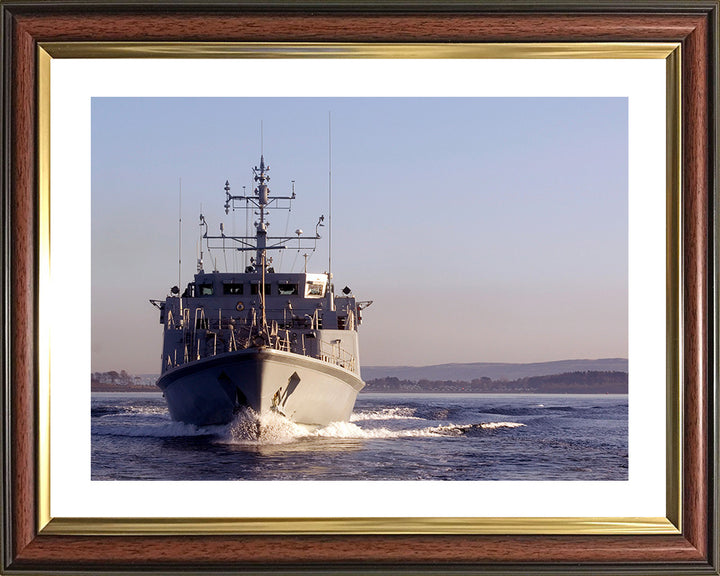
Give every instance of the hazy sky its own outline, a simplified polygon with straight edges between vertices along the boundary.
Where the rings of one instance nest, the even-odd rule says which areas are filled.
[[[183,254],[182,285],[192,280],[195,267],[200,206],[214,234],[224,220],[226,233],[245,233],[244,213],[224,216],[224,181],[229,180],[235,195],[251,185],[251,167],[260,161],[260,121],[264,127],[264,155],[271,168],[271,192],[286,196],[294,179],[297,197],[290,218],[279,212],[270,221],[274,236],[301,227],[310,234],[320,214],[328,214],[328,112],[332,113],[333,273],[337,290],[348,284],[358,299],[375,301],[364,314],[360,334],[362,365],[412,365],[481,361],[530,362],[574,358],[627,357],[628,273],[628,131],[627,98],[92,98],[92,371],[125,369],[132,373],[159,373],[163,331],[149,298],[163,299],[178,279],[178,189],[182,181]],[[321,273],[327,269],[327,228],[307,268]],[[303,258],[291,250],[283,255],[281,269],[301,271]],[[220,253],[217,268],[226,269]]]

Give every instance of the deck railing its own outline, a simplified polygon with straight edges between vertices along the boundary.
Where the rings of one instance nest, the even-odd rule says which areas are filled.
[[[179,366],[190,361],[212,357],[225,353],[249,348],[255,344],[254,339],[259,333],[255,311],[251,309],[245,319],[239,319],[227,316],[223,318],[220,312],[217,318],[208,318],[203,308],[192,310],[184,308],[179,319],[173,316],[172,311],[168,311],[166,319],[166,330],[182,330],[182,351],[179,355],[177,347],[163,359],[165,370]],[[352,371],[356,371],[356,360],[353,354],[341,347],[339,340],[331,342],[319,341],[316,354],[310,353],[304,336],[293,340],[289,331],[293,328],[309,328],[314,329],[322,326],[318,313],[302,318],[293,318],[291,322],[279,321],[271,321],[268,327],[269,337],[265,342],[270,348],[316,358]]]

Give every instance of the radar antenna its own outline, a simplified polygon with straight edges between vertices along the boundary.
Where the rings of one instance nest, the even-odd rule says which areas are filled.
[[[255,224],[256,231],[255,236],[228,236],[222,228],[219,236],[209,235],[206,222],[201,214],[201,226],[205,228],[202,238],[206,240],[208,252],[214,249],[226,250],[231,249],[244,252],[255,252],[254,258],[250,258],[250,265],[245,268],[246,273],[258,273],[263,337],[267,340],[267,327],[265,323],[265,275],[274,271],[270,266],[272,259],[266,253],[270,250],[283,250],[289,247],[315,251],[317,242],[320,238],[319,229],[323,224],[324,216],[320,216],[315,228],[315,235],[310,237],[292,236],[287,236],[287,230],[285,236],[268,236],[268,215],[270,210],[277,209],[291,210],[292,202],[296,197],[294,180],[290,196],[273,196],[268,185],[270,178],[270,166],[265,164],[264,155],[261,151],[260,164],[252,169],[255,186],[252,194],[246,194],[244,186],[242,195],[232,195],[229,181],[224,182],[225,202],[224,206],[226,214],[240,208],[245,208],[247,216],[249,210],[256,210],[257,220]]]
[[[268,184],[270,180],[270,166],[265,163],[264,157],[261,153],[260,164],[252,169],[255,186],[252,193],[246,193],[244,186],[242,195],[232,195],[229,180],[225,184],[225,211],[227,215],[231,210],[244,209],[248,215],[250,210],[256,210],[257,220],[255,224],[256,231],[255,236],[231,236],[224,234],[217,236],[208,236],[207,227],[203,238],[207,240],[208,249],[230,249],[246,252],[255,252],[251,265],[247,267],[246,272],[262,273],[263,261],[268,266],[270,259],[262,256],[269,250],[283,250],[289,248],[306,249],[315,251],[317,242],[320,238],[319,227],[323,226],[324,216],[320,216],[317,223],[314,236],[272,236],[268,235],[269,222],[268,217],[270,210],[282,209],[291,210],[292,202],[296,197],[295,184],[293,180],[290,196],[278,196],[272,195]]]

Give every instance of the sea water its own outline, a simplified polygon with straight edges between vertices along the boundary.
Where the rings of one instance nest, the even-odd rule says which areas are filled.
[[[93,480],[537,480],[628,480],[628,404],[626,395],[360,394],[350,421],[315,428],[298,425],[275,413],[258,415],[249,410],[239,413],[233,422],[222,426],[199,427],[172,421],[161,393],[118,394],[93,392],[91,402],[91,451]]]

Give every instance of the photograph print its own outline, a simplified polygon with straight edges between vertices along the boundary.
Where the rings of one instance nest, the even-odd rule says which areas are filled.
[[[397,97],[237,98],[93,97],[91,107],[91,312],[91,480],[307,480],[619,481],[628,480],[628,99],[623,97]]]

